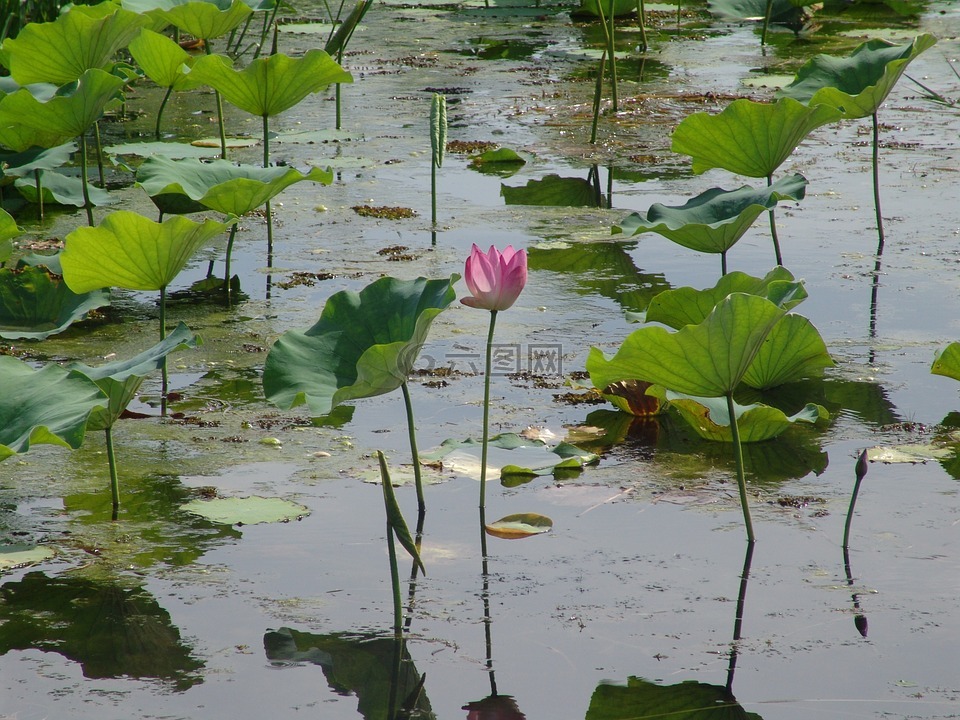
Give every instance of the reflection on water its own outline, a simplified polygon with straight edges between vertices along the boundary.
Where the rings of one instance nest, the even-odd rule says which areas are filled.
[[[81,665],[86,678],[156,678],[167,682],[177,690],[183,691],[202,681],[197,673],[205,664],[192,656],[190,647],[184,644],[167,611],[142,587],[112,578],[102,580],[75,576],[49,577],[41,572],[30,572],[19,581],[5,583],[0,589],[0,656],[14,650],[36,649],[59,654]]]
[[[338,694],[355,695],[358,700],[358,710],[365,720],[384,720],[403,717],[434,718],[430,704],[423,687],[424,677],[416,669],[402,639],[387,638],[371,634],[336,633],[324,635],[303,632],[287,627],[266,631],[263,639],[266,656],[276,667],[307,663],[320,666],[330,688]],[[397,698],[399,710],[394,702],[392,698]]]

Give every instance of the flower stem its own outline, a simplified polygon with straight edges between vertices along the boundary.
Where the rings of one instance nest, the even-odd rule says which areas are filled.
[[[748,503],[741,442],[735,410],[732,392],[726,394],[727,405],[734,448],[739,494],[749,543],[755,543],[755,538]]]
[[[481,466],[480,491],[480,505],[481,512],[485,507],[485,498],[488,442],[489,432],[489,411],[490,381],[492,362],[492,346],[497,314],[497,310],[491,310],[486,349],[484,384],[482,433]]]
[[[119,484],[115,456],[112,439],[112,428],[109,426],[105,428],[105,441],[111,484],[111,490],[112,504],[114,515],[116,515],[120,505],[119,494]]]
[[[423,489],[421,468],[416,438],[415,424],[411,399],[407,382],[402,382],[401,388],[405,405],[410,447],[413,465],[419,512],[422,513],[425,509],[425,503]]]
[[[877,113],[875,111],[872,116],[873,151],[872,156],[873,186],[875,206],[875,211],[878,233],[878,244],[877,255],[882,254],[885,242],[885,236],[882,217],[879,182],[879,129]]]

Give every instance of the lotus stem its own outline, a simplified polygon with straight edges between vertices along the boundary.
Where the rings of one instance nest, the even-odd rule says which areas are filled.
[[[425,509],[425,504],[422,479],[422,475],[417,444],[413,409],[407,381],[401,383],[401,388],[405,406],[410,448],[413,465],[419,512],[423,513]]]
[[[230,294],[231,262],[231,256],[237,230],[237,223],[235,222],[231,227],[225,255],[225,265],[224,284],[225,290],[228,295]]]
[[[638,0],[638,20],[641,33],[641,47],[645,53],[648,49],[648,41],[645,24],[645,7],[644,0]]]
[[[82,195],[89,226],[93,228],[94,224],[92,209],[92,204],[89,195],[87,166],[86,136],[82,132],[79,138],[80,142],[80,154],[81,176]]]
[[[166,353],[163,357],[161,368],[161,415],[166,416],[166,406],[168,390],[168,375],[167,356]],[[166,313],[165,309],[166,301],[166,285],[160,288],[159,308],[160,342],[164,340],[166,336]]]
[[[781,251],[777,232],[774,207],[768,211],[771,236],[774,247],[776,262],[778,266],[783,266]],[[767,187],[771,186],[773,184],[772,173],[767,175]]]
[[[728,273],[727,261],[727,250],[721,252],[721,275],[724,276]]]
[[[770,20],[772,14],[773,0],[767,0],[765,16],[764,17],[761,40],[761,45],[765,45],[768,28]]]
[[[885,241],[885,236],[881,208],[879,178],[879,129],[877,113],[876,110],[872,115],[873,149],[872,161],[873,167],[873,186],[876,218],[878,233],[878,244],[877,255],[882,254]]]
[[[112,506],[115,518],[118,510],[120,502],[119,497],[119,483],[112,437],[112,426],[107,426],[104,431],[107,457],[111,484],[111,490]]]
[[[746,528],[748,543],[755,543],[755,537],[750,514],[746,486],[742,449],[732,392],[726,393],[726,397],[735,457],[739,495]]]
[[[402,604],[399,575],[398,569],[393,527],[388,519],[386,526],[389,558],[391,575],[391,582],[393,594],[394,618],[394,636],[398,639],[402,637],[403,620],[402,613]]]
[[[610,0],[610,11],[608,19],[609,27],[607,35],[607,40],[609,48],[612,99],[612,109],[615,114],[618,110],[618,79],[615,54],[615,9],[614,4],[615,0]]]
[[[481,510],[481,518],[485,507],[485,500],[487,465],[489,430],[489,414],[490,380],[492,364],[492,347],[497,314],[497,310],[491,310],[489,327],[486,347],[482,428],[481,468],[480,487],[480,499],[479,506]]]
[[[732,644],[728,666],[726,686],[726,691],[732,695],[733,682],[738,658],[738,643],[742,636],[742,627],[746,595],[755,543],[748,543],[740,578],[740,586],[738,596]]]
[[[167,90],[163,98],[159,107],[155,127],[155,139],[160,142],[161,139],[161,119],[166,105],[173,91],[173,86],[171,85]]]
[[[404,622],[405,629],[409,630],[412,621],[412,617],[415,604],[416,582],[419,572],[419,565],[414,558],[412,565],[409,581],[407,604],[407,616]],[[418,513],[418,518],[414,542],[418,553],[420,552],[424,530],[425,516],[425,509],[420,509]]]
[[[223,114],[223,107],[222,98],[218,90],[215,87],[214,91],[217,110],[219,135],[221,148],[221,159],[226,159],[227,155],[225,130]],[[211,55],[212,52],[209,40],[204,37],[203,42],[204,50],[207,55]]]
[[[497,690],[492,652],[492,624],[490,610],[489,575],[488,566],[487,541],[485,525],[485,509],[481,506],[480,513],[482,587],[481,595],[483,606],[483,618],[486,656],[485,660],[491,688],[491,695],[497,695]]]
[[[436,227],[437,219],[437,201],[436,178],[437,173],[436,154],[435,152],[431,165],[431,212],[432,224]]]
[[[849,545],[849,538],[853,514],[859,491],[862,481],[868,471],[867,451],[863,450],[859,456],[855,468],[855,473],[856,479],[849,506],[845,523],[844,533],[842,546],[845,552]]]
[[[595,86],[595,90],[593,106],[593,119],[590,143],[595,144],[597,139],[597,135],[602,91],[602,83],[606,57],[606,50],[604,50],[600,59],[598,74]]]
[[[682,0],[677,0],[677,13],[676,17],[677,27],[679,31],[681,21],[681,10]]]
[[[97,152],[97,163],[101,188],[105,188],[106,186],[102,155],[102,146],[99,126],[99,122],[94,122],[94,136]]]
[[[39,169],[35,169],[34,172],[35,185],[39,204],[39,219],[42,221],[44,217],[44,202],[42,190],[41,173]]]

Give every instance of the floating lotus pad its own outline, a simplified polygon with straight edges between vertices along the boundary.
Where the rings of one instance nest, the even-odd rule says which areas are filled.
[[[39,546],[18,544],[16,545],[0,545],[0,572],[43,562],[54,557],[56,552],[46,546]]]
[[[193,500],[181,506],[181,510],[204,517],[216,523],[235,525],[245,525],[288,521],[299,519],[311,513],[308,507],[284,499],[252,496],[239,498],[217,498],[209,500]]]
[[[521,539],[548,532],[553,528],[553,521],[548,517],[534,513],[523,513],[506,516],[492,523],[485,524],[485,530],[487,534],[504,539]]]

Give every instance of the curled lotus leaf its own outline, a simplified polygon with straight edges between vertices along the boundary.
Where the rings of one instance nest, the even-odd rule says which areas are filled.
[[[494,522],[485,524],[485,531],[489,535],[503,539],[521,539],[549,532],[553,526],[553,521],[548,517],[535,513],[522,513],[505,516]]]
[[[937,352],[931,367],[931,373],[952,378],[956,380],[960,380],[960,342],[953,342]]]
[[[240,26],[254,11],[250,4],[239,0],[166,0],[157,7],[150,10],[149,14],[159,17],[183,31],[197,38],[207,40],[220,37]]]
[[[773,208],[784,199],[799,200],[804,197],[807,180],[801,175],[796,174],[779,179],[776,183],[759,189],[746,185],[734,190],[712,188],[691,199],[681,206],[666,206],[658,203],[651,206],[645,214],[633,213],[612,228],[612,232],[633,235],[649,232],[655,232],[682,246],[701,252],[714,253],[725,253],[743,236],[762,212]]]
[[[289,408],[306,403],[314,417],[328,416],[337,405],[347,400],[376,396],[399,388],[407,379],[415,364],[433,321],[456,297],[454,286],[460,275],[454,274],[448,279],[429,279],[401,280],[388,276],[375,281],[359,292],[343,291],[334,294],[327,301],[317,323],[306,331],[287,331],[276,342],[267,356],[263,377],[264,392],[269,401],[283,408]]]
[[[672,151],[691,156],[693,163],[693,172],[699,174],[713,168],[721,168],[740,175],[759,178],[771,176],[814,129],[838,120],[842,114],[837,110],[825,105],[810,107],[792,98],[783,98],[773,103],[763,103],[745,99],[735,100],[719,114],[700,112],[687,116],[672,133]]]
[[[195,56],[189,54],[170,38],[147,28],[143,28],[138,36],[129,43],[129,51],[145,74],[160,87],[172,88],[176,91],[186,91],[196,87],[198,82],[183,70],[184,66],[190,67],[195,61]]]
[[[897,45],[881,39],[873,39],[859,45],[849,57],[815,56],[799,69],[793,82],[780,91],[780,96],[793,98],[810,106],[825,105],[836,109],[846,118],[859,118],[873,114],[880,107],[912,60],[935,44],[937,39],[929,34],[921,34],[908,43]]]

